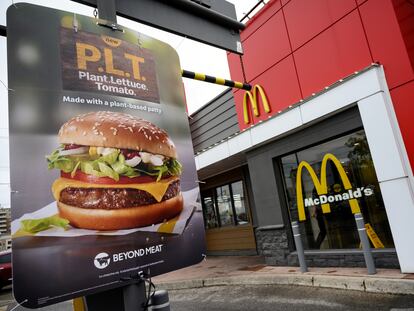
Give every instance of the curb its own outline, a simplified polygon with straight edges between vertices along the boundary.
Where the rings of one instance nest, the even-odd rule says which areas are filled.
[[[175,290],[197,288],[217,286],[244,285],[292,285],[316,287],[341,289],[346,290],[353,290],[374,293],[401,294],[406,295],[414,295],[414,280],[396,279],[368,277],[312,275],[306,275],[279,274],[277,275],[249,275],[211,278],[175,281],[176,282],[162,282],[157,284],[157,288],[168,290]]]

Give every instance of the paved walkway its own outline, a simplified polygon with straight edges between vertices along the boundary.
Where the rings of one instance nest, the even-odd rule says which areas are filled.
[[[204,261],[196,265],[155,277],[153,281],[159,288],[172,289],[204,287],[222,285],[260,285],[283,284],[348,289],[370,292],[400,294],[414,294],[414,274],[402,274],[398,269],[377,269],[377,274],[368,276],[366,268],[309,268],[309,272],[301,273],[299,267],[277,267],[265,265],[262,256],[229,256],[227,257],[209,257]]]

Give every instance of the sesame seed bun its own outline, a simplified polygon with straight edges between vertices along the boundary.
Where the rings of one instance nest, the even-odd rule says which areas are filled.
[[[148,121],[123,113],[103,111],[88,113],[74,117],[64,124],[62,126],[59,131],[59,143],[64,144],[73,144],[89,146],[118,148],[149,152],[153,154],[158,154],[173,158],[177,158],[177,152],[174,144],[170,139],[167,133],[152,123]]]
[[[170,199],[158,203],[142,206],[119,209],[108,210],[104,209],[86,209],[68,205],[57,201],[60,217],[67,219],[73,227],[95,230],[115,230],[132,228],[148,226],[154,224],[170,219],[179,214],[183,208],[183,198],[180,192],[180,194]]]

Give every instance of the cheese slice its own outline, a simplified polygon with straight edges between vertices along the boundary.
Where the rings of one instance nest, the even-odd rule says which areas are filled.
[[[179,178],[175,177],[169,177],[171,178],[161,180],[157,182],[146,183],[128,184],[98,184],[88,183],[71,179],[65,178],[59,178],[53,183],[52,188],[52,193],[57,202],[59,200],[61,191],[65,189],[70,187],[75,188],[111,188],[134,189],[141,190],[145,191],[149,193],[160,203],[170,184]]]

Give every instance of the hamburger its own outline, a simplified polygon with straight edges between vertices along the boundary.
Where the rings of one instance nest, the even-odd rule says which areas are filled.
[[[121,113],[99,111],[76,116],[63,124],[59,131],[58,138],[60,146],[47,157],[49,169],[57,169],[61,171],[60,177],[52,184],[52,192],[57,204],[60,216],[68,220],[72,226],[85,229],[104,230],[116,230],[147,226],[172,218],[181,212],[184,204],[180,188],[181,165],[178,161],[176,148],[166,132],[150,122],[127,114]]]

